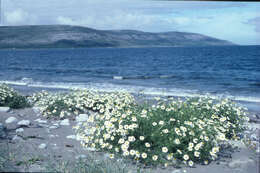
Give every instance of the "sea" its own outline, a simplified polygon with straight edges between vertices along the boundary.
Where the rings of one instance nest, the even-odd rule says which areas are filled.
[[[21,89],[34,90],[38,88],[64,90],[74,88],[84,88],[105,91],[127,91],[134,94],[141,93],[146,95],[157,96],[195,97],[200,96],[220,97],[228,98],[243,104],[255,111],[260,112],[260,46],[219,46],[217,47],[165,47],[131,48],[97,48],[57,49],[18,49],[0,50],[0,83],[6,83]]]

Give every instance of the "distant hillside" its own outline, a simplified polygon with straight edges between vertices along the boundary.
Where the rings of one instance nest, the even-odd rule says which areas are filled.
[[[62,48],[85,47],[136,47],[169,46],[215,46],[232,45],[234,44],[228,41],[222,40],[199,34],[182,32],[168,32],[156,33],[146,32],[131,30],[98,30],[85,27],[74,26],[64,25],[35,25],[31,26],[0,26],[0,48]]]

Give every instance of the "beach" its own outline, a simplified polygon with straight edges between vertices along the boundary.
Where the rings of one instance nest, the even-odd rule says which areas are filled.
[[[77,166],[83,165],[86,163],[97,164],[91,160],[87,160],[92,158],[112,164],[115,169],[117,164],[126,169],[121,172],[137,172],[139,166],[143,172],[151,172],[174,173],[183,172],[198,173],[209,172],[216,173],[220,172],[227,173],[237,172],[246,173],[253,173],[259,171],[259,126],[260,120],[258,116],[260,114],[250,116],[252,120],[248,125],[248,130],[244,132],[255,146],[253,147],[240,141],[232,141],[230,146],[221,151],[217,160],[213,161],[208,165],[204,165],[196,164],[193,168],[182,164],[177,167],[170,166],[165,168],[161,165],[157,166],[151,166],[137,165],[126,159],[117,158],[113,159],[109,158],[108,153],[104,152],[93,151],[89,148],[83,148],[77,138],[77,136],[73,127],[82,121],[79,117],[89,116],[97,113],[89,111],[79,116],[59,119],[55,118],[44,118],[37,107],[21,109],[5,109],[1,106],[0,110],[1,144],[1,157],[3,168],[0,169],[4,171],[21,172],[25,171],[32,172],[40,172],[57,170],[64,172],[73,170],[73,165],[79,160],[84,161]],[[33,92],[23,92],[24,95],[29,95]],[[13,117],[10,122],[10,117]]]

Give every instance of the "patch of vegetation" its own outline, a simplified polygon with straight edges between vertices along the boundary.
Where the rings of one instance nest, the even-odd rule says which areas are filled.
[[[202,164],[207,164],[218,157],[219,150],[221,145],[231,139],[239,140],[238,136],[244,129],[243,123],[248,120],[245,115],[243,108],[239,107],[234,103],[227,99],[221,100],[213,100],[209,98],[202,98],[190,99],[188,98],[184,101],[179,99],[175,100],[162,101],[159,97],[157,103],[151,106],[147,104],[138,105],[134,104],[113,105],[107,104],[105,105],[111,109],[106,109],[102,114],[89,116],[88,121],[81,126],[76,126],[78,136],[82,141],[83,147],[90,147],[96,150],[109,152],[112,158],[118,155],[132,159],[137,162],[150,165],[155,165],[162,164],[166,166],[178,163],[183,163],[192,167],[195,163]]]
[[[18,109],[23,108],[30,107],[30,105],[27,99],[27,98],[8,86],[4,84],[0,84],[0,106],[7,106],[14,109]]]
[[[122,161],[116,161],[109,159],[96,160],[96,158],[92,156],[89,156],[85,159],[79,159],[75,161],[58,161],[54,163],[49,163],[46,167],[46,171],[49,172],[61,172],[68,173],[72,172],[77,173],[129,173],[129,168],[127,164]],[[142,173],[144,172],[140,169],[136,169],[133,173]]]

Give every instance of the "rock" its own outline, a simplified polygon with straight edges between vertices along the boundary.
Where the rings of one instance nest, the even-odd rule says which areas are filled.
[[[47,122],[47,120],[35,119],[37,120],[33,120],[35,121],[42,124],[46,124]]]
[[[41,111],[41,107],[34,107],[32,108],[35,113],[40,113]]]
[[[43,149],[47,148],[47,145],[43,143],[38,146],[39,149]]]
[[[69,120],[70,119],[65,119],[61,121],[60,124],[61,125],[65,126],[69,126],[70,125]]]
[[[50,126],[49,129],[56,129],[60,127],[58,126],[52,125],[54,126]]]
[[[15,135],[12,139],[14,141],[19,141],[23,140],[23,138],[19,136]]]
[[[1,122],[0,124],[0,138],[5,138],[6,136],[5,127]]]
[[[250,136],[251,140],[257,141],[258,139],[257,140],[257,135],[255,134],[253,134]]]
[[[17,125],[22,126],[26,126],[27,127],[31,124],[30,120],[22,120],[18,122]]]
[[[13,117],[8,117],[10,118],[6,119],[5,123],[7,124],[17,122],[18,121],[17,118]]]
[[[252,163],[254,163],[254,160],[250,159],[243,159],[245,160],[241,159],[239,159],[231,161],[228,165],[230,168],[235,168],[244,167],[249,164]]]
[[[69,139],[76,139],[76,136],[74,135],[70,135],[65,138]]]
[[[251,117],[249,120],[249,122],[251,122],[255,123],[260,124],[260,119]]]
[[[0,112],[7,112],[11,109],[9,107],[0,107]]]
[[[238,141],[230,140],[229,143],[234,147],[243,148],[247,148],[247,147],[242,141]]]
[[[18,128],[17,130],[16,128],[16,133],[20,133],[24,132],[24,129],[22,128]]]
[[[58,135],[54,135],[52,134],[48,136],[51,138],[55,138],[60,136]]]
[[[80,114],[76,117],[76,121],[79,122],[83,122],[88,120],[88,115],[86,114]]]
[[[83,155],[79,155],[74,158],[78,159],[85,159],[86,157],[86,155],[82,154]]]

